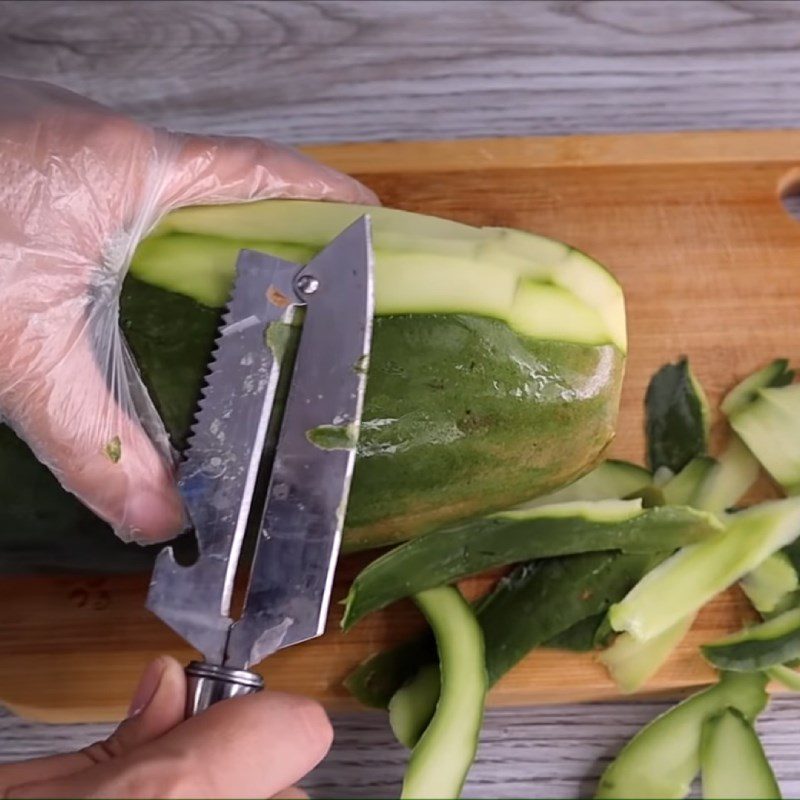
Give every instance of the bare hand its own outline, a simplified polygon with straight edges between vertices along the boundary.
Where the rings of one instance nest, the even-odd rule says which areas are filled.
[[[183,721],[186,686],[183,670],[173,658],[161,657],[148,666],[136,693],[130,715],[107,740],[75,753],[30,760],[0,767],[0,798],[301,798],[307,796],[294,785],[326,756],[332,740],[332,729],[324,711],[317,703],[302,697],[268,691],[219,703],[196,717]]]

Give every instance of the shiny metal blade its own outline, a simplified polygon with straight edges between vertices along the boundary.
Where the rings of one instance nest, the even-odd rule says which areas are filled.
[[[297,285],[315,290],[305,296],[307,306],[291,384],[276,451],[243,613],[231,630],[225,664],[245,667],[258,662],[275,650],[323,633],[355,457],[355,445],[361,420],[373,316],[373,270],[369,220],[364,216],[340,235],[299,274]]]
[[[179,467],[178,484],[198,540],[199,558],[190,566],[178,565],[169,546],[158,554],[147,597],[147,607],[206,656],[208,662],[222,664],[231,622],[229,615],[233,583],[251,504],[280,370],[280,362],[264,339],[268,325],[287,319],[295,305],[302,302],[293,289],[300,266],[253,251],[241,251],[237,264],[237,275],[227,312],[223,319],[207,381],[187,449],[187,458]]]

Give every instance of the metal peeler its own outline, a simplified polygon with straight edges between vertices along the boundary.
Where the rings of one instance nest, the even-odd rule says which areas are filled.
[[[248,249],[239,252],[234,285],[222,322],[184,459],[178,468],[178,483],[197,542],[198,556],[192,565],[179,565],[170,546],[158,553],[145,605],[204,656],[185,667],[188,679],[187,716],[195,715],[217,701],[261,690],[264,680],[249,668],[277,650],[323,634],[355,458],[355,447],[362,411],[371,338],[374,297],[370,221],[366,215],[347,228],[305,267]],[[232,613],[234,580],[239,569],[246,534],[255,541],[242,612]],[[299,326],[299,340],[293,366],[286,345]],[[282,415],[280,390],[289,382]]]

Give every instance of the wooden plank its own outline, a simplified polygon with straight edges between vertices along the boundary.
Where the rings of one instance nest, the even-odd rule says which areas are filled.
[[[544,169],[551,167],[611,166],[615,167],[654,164],[662,168],[668,165],[752,163],[787,165],[796,163],[800,139],[800,129],[762,131],[698,131],[688,135],[684,132],[626,134],[551,136],[500,139],[496,138],[460,140],[455,148],[452,140],[427,140],[386,143],[357,142],[334,145],[306,145],[302,151],[347,173],[364,173],[367,180],[384,173],[395,174],[402,163],[402,173],[430,173],[432,164],[444,164],[448,172],[472,172],[488,170]],[[776,189],[785,189],[800,181],[800,165],[782,176]]]
[[[714,405],[733,382],[775,355],[793,355],[800,350],[800,228],[781,208],[777,192],[797,163],[780,155],[792,152],[798,133],[725,134],[714,148],[714,136],[630,137],[467,142],[420,146],[370,145],[363,155],[359,146],[316,149],[314,153],[339,168],[352,169],[377,190],[386,204],[446,216],[473,224],[508,225],[556,236],[591,253],[612,268],[627,292],[631,346],[619,430],[612,455],[639,460],[643,454],[642,397],[649,375],[661,364],[687,352]],[[91,582],[62,578],[3,580],[5,601],[0,608],[0,696],[14,709],[51,720],[117,718],[146,659],[165,649],[187,658],[188,653],[167,630],[143,611],[145,578],[108,579]],[[339,608],[335,605],[327,637],[278,654],[262,667],[271,686],[312,694],[336,710],[348,707],[340,680],[360,659],[415,630],[420,620],[408,604],[370,618],[345,637],[336,630]],[[604,698],[615,692],[592,656],[564,656],[541,652],[524,661],[495,688],[490,703],[500,705]],[[734,591],[718,599],[703,612],[693,633],[648,687],[649,692],[670,692],[704,683],[711,675],[696,653],[696,644],[740,625],[747,607]],[[358,563],[348,559],[341,568],[336,591],[340,598]],[[469,592],[486,590],[490,577],[469,582]],[[478,150],[482,155],[469,170],[466,162]],[[714,430],[717,443],[724,432],[718,420]]]
[[[633,703],[552,706],[488,710],[485,715],[479,752],[461,797],[468,798],[588,798],[594,795],[598,778],[611,758],[637,730],[672,704],[665,702],[642,701]],[[396,742],[384,713],[334,714],[333,721],[336,734],[332,750],[324,762],[300,783],[315,798],[397,798],[409,752]],[[46,725],[7,716],[0,710],[0,763],[80,748],[109,735],[112,725]],[[796,704],[792,698],[776,698],[758,720],[759,735],[786,798],[800,797],[800,765],[797,758]]]
[[[800,8],[797,3],[664,0],[660,2],[519,2],[512,0],[377,2],[206,2],[12,2],[0,2],[0,73],[57,82],[150,122],[175,128],[273,137],[291,142],[537,135],[638,130],[775,127],[795,125],[800,92],[797,79]]]

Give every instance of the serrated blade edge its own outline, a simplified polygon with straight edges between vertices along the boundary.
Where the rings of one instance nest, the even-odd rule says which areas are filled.
[[[183,462],[178,468],[178,485],[197,537],[199,556],[194,565],[182,566],[176,562],[171,548],[165,548],[156,559],[146,606],[205,655],[208,662],[222,663],[231,621],[229,614],[233,583],[251,504],[281,365],[266,342],[266,327],[287,317],[299,301],[293,289],[299,266],[255,251],[242,251],[237,262],[236,279],[222,321]]]

